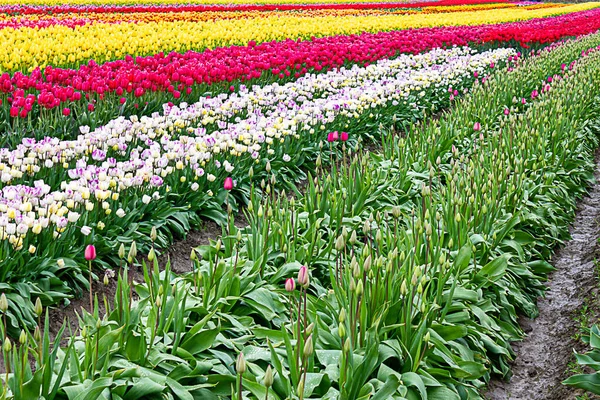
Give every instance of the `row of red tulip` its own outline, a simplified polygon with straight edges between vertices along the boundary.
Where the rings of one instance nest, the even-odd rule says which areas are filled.
[[[350,63],[367,64],[403,53],[418,53],[432,48],[450,45],[517,42],[525,47],[533,43],[548,43],[567,37],[591,33],[600,29],[600,8],[586,11],[547,18],[493,25],[423,28],[398,31],[318,38],[302,41],[289,40],[257,44],[252,42],[245,46],[235,46],[199,52],[161,54],[145,57],[131,57],[98,65],[92,60],[77,69],[64,69],[48,66],[42,71],[38,68],[28,75],[19,72],[0,75],[0,101],[5,100],[10,116],[26,118],[41,108],[70,108],[91,112],[102,105],[105,94],[111,94],[111,102],[117,99],[122,103],[129,99],[136,103],[146,99],[137,99],[150,92],[163,92],[168,100],[185,99],[194,87],[239,80],[243,82],[263,77],[278,79],[296,78],[310,71],[328,70]],[[115,104],[106,104],[113,109]]]

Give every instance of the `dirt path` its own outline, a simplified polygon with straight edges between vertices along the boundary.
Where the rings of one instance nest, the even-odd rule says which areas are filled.
[[[597,183],[588,195],[580,201],[575,220],[571,228],[572,240],[568,241],[554,256],[552,263],[557,269],[550,277],[546,297],[539,300],[539,317],[534,320],[521,318],[521,325],[528,336],[521,342],[514,343],[516,359],[513,365],[513,376],[509,382],[493,380],[486,395],[489,400],[559,400],[574,399],[580,392],[560,384],[568,376],[566,372],[568,363],[572,360],[573,348],[579,347],[572,335],[577,331],[577,324],[574,320],[574,313],[581,308],[585,300],[597,287],[594,261],[600,230],[598,221],[600,217],[600,170],[598,153],[595,175]]]

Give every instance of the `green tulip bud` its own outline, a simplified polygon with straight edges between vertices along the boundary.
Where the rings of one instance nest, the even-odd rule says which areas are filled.
[[[43,312],[43,308],[42,303],[40,298],[38,297],[35,302],[34,309],[35,314],[39,317],[41,316]]]
[[[313,352],[313,342],[312,335],[310,335],[306,340],[305,344],[304,345],[303,353],[304,357],[309,357]]]
[[[157,238],[157,230],[155,226],[152,226],[151,230],[150,237],[153,243]]]
[[[263,383],[264,383],[264,386],[268,388],[272,386],[274,381],[274,378],[273,371],[270,365],[269,365],[266,370]]]
[[[124,259],[125,257],[125,247],[123,243],[121,243],[119,248],[118,251],[118,255],[120,259]]]
[[[8,303],[6,295],[3,292],[0,296],[0,311],[5,314],[7,314],[6,313],[8,309]]]
[[[346,318],[346,310],[344,309],[343,308],[340,312],[338,319],[338,320],[340,323],[344,323]]]
[[[19,338],[19,342],[21,345],[25,345],[27,341],[27,335],[25,331],[26,330],[21,330]]]
[[[339,323],[338,328],[338,334],[340,338],[342,338],[346,335],[345,326],[343,323]]]
[[[6,337],[3,344],[3,350],[5,353],[9,353],[12,349],[12,343],[8,337]]]
[[[236,371],[239,375],[243,375],[246,371],[247,367],[246,366],[246,362],[244,356],[242,352],[240,352],[236,360],[236,364],[235,367]]]

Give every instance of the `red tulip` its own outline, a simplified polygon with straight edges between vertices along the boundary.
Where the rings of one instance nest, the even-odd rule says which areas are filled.
[[[346,132],[341,132],[340,137],[341,141],[345,141],[344,142],[348,140],[349,138],[349,134]]]
[[[234,186],[234,185],[233,181],[231,177],[226,177],[224,183],[224,189],[228,191],[232,190]]]
[[[62,114],[65,116],[69,116],[71,112],[72,111],[68,108],[65,108],[62,110]]]
[[[85,253],[84,255],[86,260],[91,261],[95,259],[96,257],[96,251],[95,246],[90,244],[85,249]]]

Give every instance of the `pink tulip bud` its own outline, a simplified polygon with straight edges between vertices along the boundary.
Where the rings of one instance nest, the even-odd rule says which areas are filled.
[[[227,177],[224,182],[224,189],[228,191],[232,190],[234,186],[233,181],[231,177]]]
[[[456,96],[459,94],[458,90],[454,90],[453,95]]]
[[[505,108],[504,111],[504,115],[509,115],[510,111],[508,108]]]
[[[453,101],[455,97],[454,96],[452,93],[449,98],[451,102],[452,101]]]
[[[549,82],[547,83],[551,83],[553,80],[553,79],[550,75],[550,77],[548,77],[547,81]]]
[[[522,98],[521,102],[523,105],[526,104],[526,99],[524,98]]]
[[[96,250],[94,245],[88,245],[85,250],[85,251],[84,255],[86,260],[91,261],[95,259],[96,257]]]
[[[293,292],[295,289],[295,280],[292,278],[288,278],[285,282],[285,290],[288,292]]]
[[[564,62],[561,66],[561,71],[564,71],[566,67],[566,65]]]
[[[297,281],[298,279],[298,284],[305,288],[309,287],[309,280],[310,282],[308,271],[306,266],[302,266],[299,271]]]
[[[340,138],[339,137],[338,131],[334,131],[333,133],[332,131],[332,136],[334,141],[336,141]]]
[[[335,140],[333,134],[333,132],[329,132],[331,133],[328,133],[327,137],[327,141],[330,142],[336,141]]]
[[[349,134],[346,132],[341,132],[340,137],[341,141],[345,141],[344,142],[348,140],[349,138]]]
[[[475,122],[473,126],[473,130],[476,131],[480,131],[481,129],[481,124],[479,122]]]
[[[495,63],[493,62],[491,63],[490,64],[490,68],[494,68],[495,67]]]
[[[473,74],[476,79],[478,76],[478,72],[476,71],[474,71],[474,74]]]

